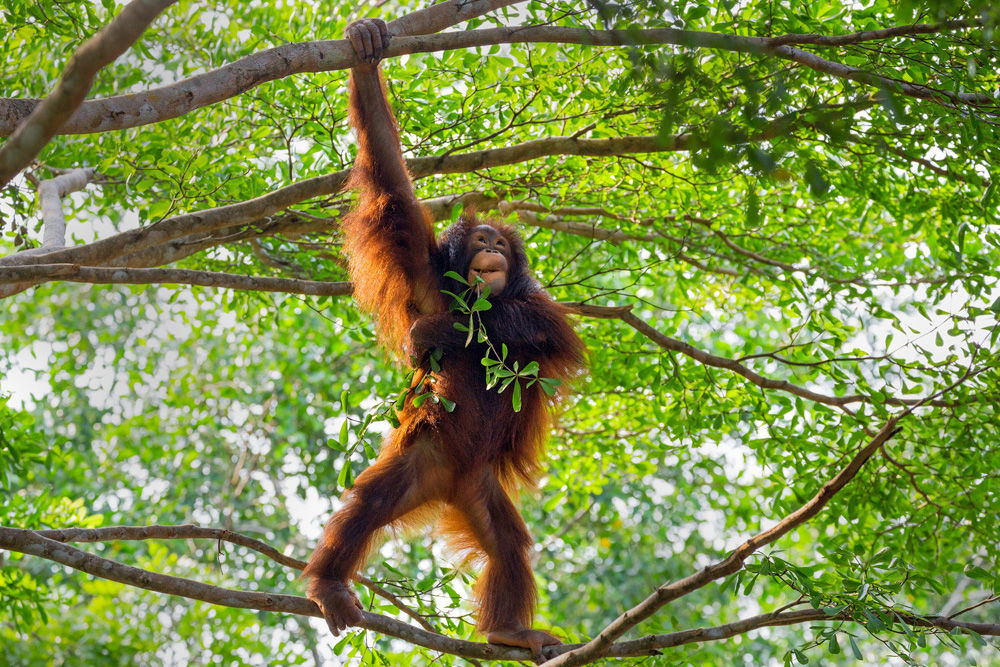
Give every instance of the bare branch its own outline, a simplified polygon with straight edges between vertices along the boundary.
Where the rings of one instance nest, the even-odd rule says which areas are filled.
[[[671,601],[697,590],[720,578],[730,575],[741,569],[746,558],[762,547],[773,542],[817,515],[827,503],[854,478],[874,453],[897,432],[898,415],[888,420],[875,437],[853,457],[849,463],[832,479],[825,483],[813,498],[769,529],[749,539],[739,546],[725,559],[708,566],[699,572],[674,582],[662,585],[651,595],[639,604],[621,615],[600,632],[596,638],[582,647],[564,654],[547,663],[553,667],[567,667],[584,664],[602,656],[616,639]]]
[[[760,375],[734,359],[711,354],[680,340],[664,335],[630,312],[626,312],[620,319],[654,342],[660,347],[667,350],[681,353],[705,365],[729,370],[745,378],[754,384],[765,389],[777,389],[819,403],[838,407],[860,402],[873,403],[872,397],[861,394],[838,396],[822,394],[794,384],[786,380],[777,380]],[[887,396],[882,402],[887,405],[902,406],[927,405],[938,407],[954,407],[954,403],[936,400],[918,399],[901,399]]]
[[[351,294],[352,287],[350,282],[328,282],[282,278],[250,276],[228,273],[178,269],[144,269],[113,267],[93,267],[74,264],[58,263],[8,267],[0,267],[0,284],[37,283],[55,280],[100,284],[177,284],[256,291],[293,293],[316,296],[341,296]]]
[[[177,0],[132,0],[113,20],[79,48],[72,56],[53,92],[36,106],[27,118],[0,149],[0,187],[4,186],[34,158],[66,122],[83,101],[90,90],[97,72],[127,50],[141,35],[158,15]]]
[[[922,84],[903,82],[829,60],[788,45],[793,42],[824,45],[823,40],[847,44],[869,40],[868,33],[856,33],[862,37],[805,35],[769,38],[670,29],[630,30],[596,30],[551,26],[514,26],[427,35],[401,29],[397,36],[385,52],[385,57],[504,44],[525,43],[558,43],[592,47],[648,46],[673,45],[776,57],[794,62],[827,74],[898,92],[916,98],[965,104],[992,104],[996,101],[987,95],[938,90]],[[266,82],[300,73],[346,69],[356,64],[355,57],[346,40],[329,40],[284,45],[245,57],[224,67],[147,92],[85,102],[60,131],[64,134],[80,134],[125,129],[178,117],[196,109],[236,96]],[[0,97],[0,136],[11,133],[37,101]],[[924,34],[968,27],[962,22],[948,22],[919,33]],[[884,39],[899,34],[917,34],[912,25],[889,29]]]
[[[43,241],[41,247],[24,252],[36,252],[65,246],[65,232],[66,224],[61,201],[67,194],[83,189],[94,179],[95,171],[91,168],[81,168],[71,170],[54,178],[41,181],[37,187],[43,225]]]
[[[177,577],[152,572],[99,557],[42,536],[33,531],[0,526],[0,548],[48,559],[101,578],[148,590],[199,600],[222,606],[297,614],[302,616],[323,617],[314,603],[303,597],[273,593],[262,593],[228,589]],[[433,633],[378,614],[364,612],[361,627],[399,638],[430,649],[470,658],[487,659],[530,660],[531,652],[524,649],[460,640]]]
[[[122,526],[91,529],[65,529],[33,531],[0,527],[0,547],[16,552],[34,555],[67,565],[95,576],[154,591],[196,599],[223,606],[258,609],[319,617],[319,612],[311,602],[302,597],[226,589],[128,566],[60,544],[64,541],[98,542],[111,540],[205,538],[220,539],[258,551],[289,567],[301,569],[305,562],[284,555],[261,541],[227,530],[185,525],[181,526]],[[615,644],[602,654],[607,658],[649,655],[657,650],[690,643],[722,640],[763,627],[822,621],[851,620],[846,614],[830,615],[821,610],[804,610],[760,615],[719,626],[686,630]],[[525,660],[530,656],[522,649],[452,639],[436,633],[417,613],[416,617],[427,628],[426,632],[381,615],[365,613],[363,627],[432,649],[469,658]],[[958,627],[989,636],[1000,636],[1000,624],[969,623],[943,617],[923,617],[905,613],[897,613],[898,618],[909,625],[950,630]],[[582,643],[545,648],[545,655],[550,658],[584,648]],[[379,586],[359,576],[359,581],[370,588]]]
[[[284,554],[262,541],[230,530],[186,524],[182,525],[113,526],[90,529],[75,528],[34,531],[39,535],[60,542],[93,542],[159,539],[189,539],[206,538],[224,541],[254,550],[283,565],[299,571],[305,570],[306,562]],[[421,615],[403,602],[398,597],[370,579],[360,574],[355,574],[354,579],[365,587],[387,600],[430,632],[436,632],[435,628]]]

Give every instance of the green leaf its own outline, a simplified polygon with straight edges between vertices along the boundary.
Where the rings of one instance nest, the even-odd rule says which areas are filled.
[[[970,578],[982,581],[993,581],[993,575],[989,572],[980,566],[970,563],[965,566],[964,570],[964,574]]]
[[[858,660],[862,660],[863,656],[859,647],[855,639],[852,635],[848,635],[853,655]]]
[[[345,461],[340,470],[338,477],[338,484],[340,488],[349,488],[353,482],[353,471],[349,461]]]

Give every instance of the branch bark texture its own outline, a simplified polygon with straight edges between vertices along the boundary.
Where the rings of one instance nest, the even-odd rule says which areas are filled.
[[[178,269],[141,269],[135,268],[82,266],[74,264],[40,264],[26,266],[0,267],[0,284],[29,282],[35,284],[52,280],[99,284],[174,284],[268,292],[278,292],[316,296],[342,296],[351,294],[352,287],[350,282],[331,282],[252,276],[229,273]]]
[[[94,529],[64,529],[33,531],[0,526],[0,548],[45,558],[102,578],[158,592],[196,599],[222,606],[265,610],[317,617],[321,616],[314,604],[303,597],[226,589],[181,578],[158,574],[92,555],[61,543],[68,541],[96,542],[114,540],[210,538],[221,539],[256,550],[290,567],[301,569],[303,562],[284,555],[262,542],[230,530],[185,525],[181,526],[116,526]],[[821,610],[811,609],[758,615],[720,626],[695,628],[613,644],[603,653],[603,657],[628,657],[650,655],[658,650],[687,644],[722,640],[764,627],[851,619],[843,614],[831,615]],[[453,639],[428,629],[422,630],[382,615],[365,612],[362,627],[402,639],[427,648],[472,659],[505,660],[530,660],[530,654],[524,649]],[[984,636],[1000,636],[1000,624],[965,622],[944,617],[925,617],[899,612],[896,617],[912,626],[970,630]],[[585,648],[583,643],[546,647],[545,654],[550,659]]]
[[[307,179],[247,201],[169,218],[143,228],[128,231],[88,244],[37,255],[15,254],[0,258],[0,266],[64,263],[94,266],[108,263],[127,254],[132,254],[194,234],[202,234],[233,225],[264,219],[304,200],[336,193],[342,189],[349,173],[346,169],[328,175]],[[530,141],[507,147],[454,155],[424,157],[407,160],[408,167],[414,179],[442,173],[460,173],[491,167],[507,165],[547,156],[568,155],[605,156],[675,150],[684,150],[690,143],[689,135],[680,135],[666,140],[655,136],[632,136],[609,139],[588,139],[568,137],[557,137]],[[0,291],[0,297],[9,295]]]
[[[751,54],[787,60],[823,73],[917,98],[961,104],[993,104],[997,101],[985,95],[936,89],[921,83],[906,82],[833,61],[790,45],[807,44],[830,47],[918,34],[924,35],[971,27],[968,22],[955,21],[937,25],[904,26],[839,36],[811,35],[788,35],[769,38],[671,29],[629,30],[597,30],[552,26],[517,26],[432,34],[434,27],[448,22],[440,17],[436,22],[411,20],[409,15],[388,24],[395,37],[385,53],[385,57],[515,43],[558,43],[591,47],[662,46],[667,45]],[[295,74],[346,69],[358,64],[346,40],[325,40],[284,45],[250,55],[218,69],[143,93],[99,99],[84,103],[60,131],[69,135],[119,130],[167,120],[238,95],[261,84]],[[11,133],[38,101],[0,97],[0,137]],[[471,17],[453,7],[441,13],[459,17],[456,23]],[[482,2],[469,4],[496,7],[515,3],[509,2]]]

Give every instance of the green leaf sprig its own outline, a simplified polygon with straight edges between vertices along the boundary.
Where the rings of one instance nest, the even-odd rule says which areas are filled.
[[[453,299],[449,308],[454,312],[468,316],[468,323],[455,322],[453,326],[458,330],[467,333],[465,344],[466,348],[475,340],[487,347],[481,362],[485,369],[486,389],[497,387],[497,392],[502,394],[508,387],[512,387],[512,406],[515,412],[522,410],[522,381],[525,389],[538,382],[547,395],[553,396],[561,382],[558,378],[538,377],[539,365],[537,361],[532,361],[521,367],[518,361],[508,364],[508,349],[506,344],[501,343],[499,351],[489,338],[480,313],[493,308],[488,299],[491,290],[478,275],[472,284],[453,270],[444,275],[455,280],[467,287],[460,295],[445,290],[441,290]],[[476,298],[470,305],[469,296],[476,289]]]

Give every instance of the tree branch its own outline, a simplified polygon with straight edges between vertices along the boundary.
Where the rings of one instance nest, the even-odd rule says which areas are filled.
[[[87,244],[32,256],[19,253],[0,258],[0,266],[14,266],[48,263],[65,263],[95,266],[108,263],[124,255],[136,253],[193,234],[201,234],[222,228],[265,218],[304,200],[339,192],[346,181],[348,170],[342,170],[334,173],[297,182],[251,200],[168,218],[148,226],[124,232]],[[415,179],[433,174],[459,173],[516,163],[552,155],[602,156],[677,150],[686,150],[691,135],[679,135],[665,140],[656,136],[631,136],[608,139],[587,139],[560,137],[534,140],[506,147],[455,155],[407,159],[408,168]],[[0,290],[0,297],[10,295]]]
[[[275,226],[270,216],[306,199],[333,194],[342,189],[350,170],[342,170],[328,175],[304,180],[251,200],[169,218],[143,228],[128,231],[85,245],[66,249],[61,253],[17,253],[0,259],[0,267],[39,263],[65,263],[95,266],[105,265],[120,258],[123,266],[145,267],[176,260],[215,244],[205,235],[224,228],[238,234],[234,227],[253,222],[266,226]],[[523,162],[542,157],[558,155],[607,156],[690,150],[702,144],[704,139],[688,133],[666,137],[650,136],[630,136],[607,139],[587,139],[576,136],[544,138],[504,147],[454,155],[447,154],[406,160],[411,176],[416,179],[442,173],[462,173]],[[776,119],[752,135],[734,135],[728,139],[735,143],[747,143],[769,139],[792,130],[799,125],[800,110]],[[436,215],[449,205],[445,198],[429,201]],[[841,111],[862,108],[871,104],[868,99],[845,104]],[[0,288],[0,298],[22,291],[28,286]],[[699,265],[692,257],[680,256],[683,261]],[[577,227],[566,227],[565,232],[582,233]],[[496,200],[484,200],[492,206]]]
[[[791,33],[769,39],[771,47],[793,44],[806,44],[829,47],[850,45],[870,41],[879,41],[899,37],[932,34],[949,31],[960,30],[981,26],[981,21],[954,20],[935,24],[915,24],[829,36],[828,35]]]
[[[44,180],[39,183],[37,188],[43,226],[43,241],[41,247],[23,252],[34,253],[64,247],[66,223],[61,200],[68,194],[85,188],[95,178],[95,171],[91,168],[77,168],[53,178]]]
[[[269,292],[278,292],[319,296],[342,296],[351,294],[352,287],[350,282],[329,282],[282,278],[251,276],[230,273],[177,269],[150,269],[82,266],[77,264],[58,263],[8,267],[0,267],[0,285],[26,283],[36,284],[53,280],[98,284],[146,284],[163,283]]]
[[[223,588],[186,579],[152,572],[99,557],[50,539],[30,530],[0,527],[0,548],[48,559],[101,578],[148,590],[189,598],[223,606],[295,614],[322,618],[322,614],[313,602],[303,597],[272,593],[249,592]],[[530,650],[455,639],[427,631],[379,614],[364,612],[361,627],[405,640],[430,649],[470,658],[487,659],[530,660]]]
[[[861,394],[854,394],[842,396],[833,396],[819,393],[784,380],[777,380],[760,375],[734,359],[711,354],[682,341],[662,334],[632,313],[628,311],[619,317],[624,322],[665,350],[681,353],[705,365],[725,369],[740,375],[761,388],[784,391],[817,403],[838,407],[860,402],[872,403],[873,399],[869,396]],[[887,396],[882,402],[887,405],[900,406],[928,405],[936,407],[955,407],[953,402],[923,399],[901,399]]]
[[[130,128],[167,120],[238,95],[264,83],[294,74],[344,69],[357,64],[354,53],[346,39],[289,44],[252,54],[213,71],[191,77],[170,85],[140,93],[94,100],[80,104],[90,87],[90,82],[80,98],[64,117],[55,130],[62,134],[88,134]],[[391,21],[388,25],[393,35],[421,35],[436,32],[503,7],[521,3],[525,0],[447,0]],[[0,136],[9,135],[42,101],[0,98]],[[177,0],[159,0],[166,6]]]
[[[762,547],[773,542],[814,517],[841,490],[855,477],[864,465],[897,431],[897,421],[909,411],[890,418],[872,440],[856,454],[846,466],[832,479],[823,485],[813,498],[769,529],[749,539],[736,548],[727,558],[706,567],[699,572],[674,582],[662,585],[649,597],[617,618],[588,643],[554,659],[548,664],[552,667],[568,667],[584,664],[604,655],[616,639],[668,603],[701,588],[718,579],[734,573],[741,569],[746,558]]]
[[[593,47],[645,46],[675,45],[781,58],[827,74],[898,92],[916,98],[965,104],[992,104],[996,101],[984,94],[943,91],[920,84],[900,81],[826,59],[788,45],[794,43],[837,46],[908,34],[925,34],[970,27],[966,22],[954,21],[933,26],[905,26],[844,36],[792,35],[770,38],[670,29],[628,30],[596,30],[551,26],[513,26],[427,35],[401,29],[385,52],[387,58],[409,54],[519,43],[557,43]],[[327,40],[284,45],[248,56],[221,68],[143,93],[94,100],[84,103],[60,131],[66,134],[81,134],[126,129],[178,117],[196,109],[236,96],[263,83],[295,74],[346,69],[358,64],[347,40]],[[38,101],[0,97],[0,136],[10,134]],[[511,2],[483,3],[474,4],[503,6]]]
[[[301,572],[306,566],[306,562],[284,554],[263,541],[226,529],[203,527],[191,524],[179,525],[113,526],[90,529],[80,528],[37,530],[36,534],[60,542],[93,542],[159,539],[191,539],[206,538],[224,541],[251,549],[266,556],[276,562]],[[435,628],[421,615],[403,602],[396,596],[372,580],[360,574],[354,574],[354,580],[385,599],[412,618],[429,632],[437,632]]]
[[[87,41],[73,54],[53,92],[34,107],[30,114],[0,149],[0,189],[5,185],[32,160],[61,128],[81,104],[90,90],[97,72],[122,54],[135,42],[158,15],[177,0],[132,0],[113,20]]]
[[[67,263],[54,263],[5,267],[0,264],[0,286],[34,284],[57,280],[71,282],[98,284],[174,284],[253,291],[289,293],[316,296],[346,296],[352,294],[353,285],[346,281],[329,282],[284,278],[250,276],[230,273],[177,269],[150,269],[84,266]],[[740,375],[761,388],[780,390],[819,403],[838,407],[860,402],[873,403],[872,397],[861,394],[834,396],[819,393],[784,380],[776,380],[759,374],[734,359],[711,354],[682,341],[662,334],[633,314],[630,306],[608,307],[577,303],[568,304],[582,315],[607,319],[620,319],[664,349],[681,353],[705,365],[725,369]],[[953,402],[935,400],[886,397],[882,403],[897,406],[929,405],[936,407],[955,407]]]
[[[181,526],[124,526],[84,529],[77,528],[33,531],[0,527],[0,547],[8,550],[42,557],[106,579],[158,592],[196,599],[223,606],[257,609],[320,617],[318,609],[305,598],[276,594],[266,594],[220,588],[181,578],[158,574],[92,555],[60,543],[66,541],[100,542],[110,540],[206,538],[219,539],[253,549],[289,567],[302,569],[304,562],[284,555],[261,541],[227,530],[185,525]],[[692,643],[722,640],[763,627],[792,625],[807,622],[853,620],[845,614],[830,615],[821,610],[803,610],[764,614],[719,626],[693,629],[645,637],[611,645],[603,657],[625,657],[649,655],[661,649]],[[528,652],[522,649],[453,639],[439,634],[428,628],[426,632],[382,615],[365,613],[362,627],[406,640],[427,648],[470,658],[517,660],[529,660]],[[962,622],[944,617],[923,617],[897,611],[896,616],[908,625],[949,630],[960,628],[988,636],[1000,636],[1000,624]],[[570,644],[545,648],[545,655],[550,658],[584,648],[584,644]],[[367,580],[359,576],[359,581],[367,586]]]
[[[661,649],[674,647],[686,644],[722,640],[764,627],[786,626],[809,622],[854,621],[844,613],[831,615],[821,610],[808,610],[764,614],[713,627],[699,628],[658,635],[650,635],[636,640],[616,643],[605,653],[603,657],[621,657],[647,655]],[[894,612],[902,621],[912,626],[950,630],[957,628],[973,631],[981,635],[992,636],[1000,635],[1000,624],[978,623],[964,623],[955,625],[949,619],[942,617],[924,617]]]

